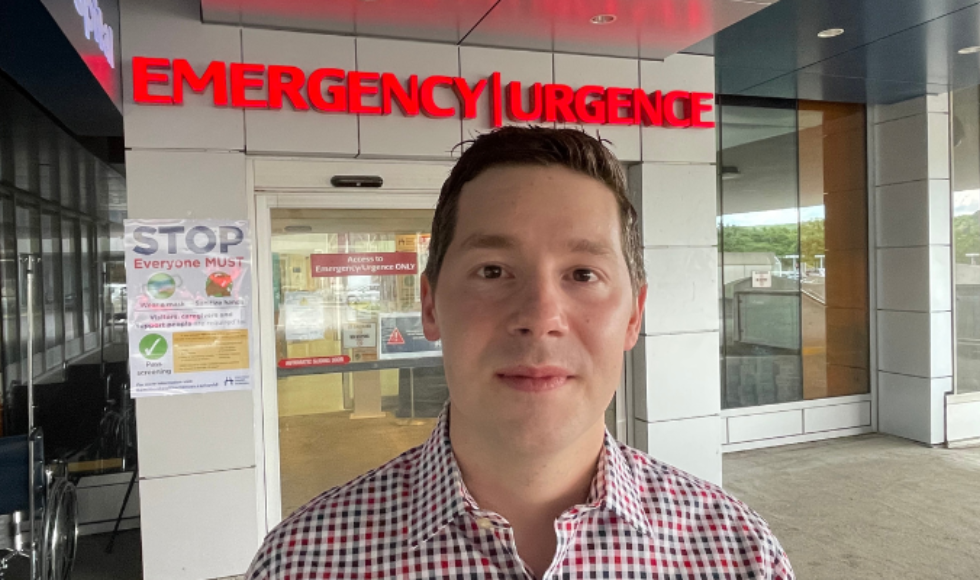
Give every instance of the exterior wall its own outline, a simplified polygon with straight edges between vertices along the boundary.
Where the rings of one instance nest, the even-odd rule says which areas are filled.
[[[483,107],[477,120],[382,117],[214,108],[209,94],[188,93],[182,107],[133,106],[130,72],[133,56],[185,58],[196,68],[214,60],[291,64],[303,67],[325,66],[420,75],[445,74],[481,78],[497,70],[508,80],[586,84],[714,92],[713,58],[680,55],[661,62],[551,54],[389,40],[321,35],[201,24],[198,0],[132,0],[121,4],[125,125],[131,218],[182,217],[243,219],[250,216],[245,154],[307,155],[326,157],[452,159],[454,145],[491,125]],[[631,168],[644,220],[644,242],[651,284],[642,342],[636,352],[635,443],[661,459],[716,483],[721,481],[718,350],[715,151],[715,131],[603,126],[598,131]],[[243,573],[266,530],[261,392],[253,391],[138,399],[137,408],[140,448],[144,575],[147,580],[204,579]]]
[[[654,456],[701,477],[720,484],[722,479],[721,444],[718,288],[716,145],[713,132],[644,131],[643,162],[630,168],[630,182],[642,220],[644,252],[649,284],[645,317],[640,341],[633,355],[636,377],[645,377],[646,385],[636,384],[634,392],[635,444]],[[714,92],[714,59],[679,55],[662,62],[642,62],[640,69],[642,86],[649,91],[656,85],[691,86],[690,90]]]
[[[948,97],[940,94],[874,108],[875,178],[877,289],[877,346],[880,431],[929,444],[945,442],[945,398],[952,390],[952,331],[949,144]]]

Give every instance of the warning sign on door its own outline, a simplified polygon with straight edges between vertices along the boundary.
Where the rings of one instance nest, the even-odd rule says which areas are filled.
[[[404,345],[405,342],[399,330],[396,326],[392,331],[388,339],[387,344],[390,345]]]
[[[379,359],[417,358],[441,356],[441,343],[427,340],[424,336],[420,312],[413,313],[399,313],[381,314],[379,320]]]

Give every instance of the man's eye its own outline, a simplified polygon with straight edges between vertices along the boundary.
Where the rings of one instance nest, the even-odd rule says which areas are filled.
[[[594,271],[586,269],[578,269],[573,272],[573,277],[575,281],[580,282],[592,282],[598,279]]]
[[[481,277],[489,279],[494,279],[498,278],[502,276],[502,268],[498,266],[491,265],[481,267],[478,272]]]

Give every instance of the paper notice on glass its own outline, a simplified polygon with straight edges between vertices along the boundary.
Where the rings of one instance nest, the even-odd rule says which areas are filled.
[[[285,328],[286,341],[309,341],[323,339],[326,328],[326,321],[322,298],[317,292],[297,291],[295,292],[286,292],[280,311],[281,320]]]

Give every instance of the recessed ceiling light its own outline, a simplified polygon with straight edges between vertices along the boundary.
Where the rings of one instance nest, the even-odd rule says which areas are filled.
[[[830,38],[842,35],[844,33],[844,29],[840,28],[833,28],[820,31],[817,36],[821,38]]]
[[[601,25],[609,24],[615,21],[618,18],[612,14],[600,14],[591,18],[590,22],[594,24]]]
[[[965,47],[958,50],[958,54],[971,54],[980,53],[980,46],[968,46],[970,47]]]

